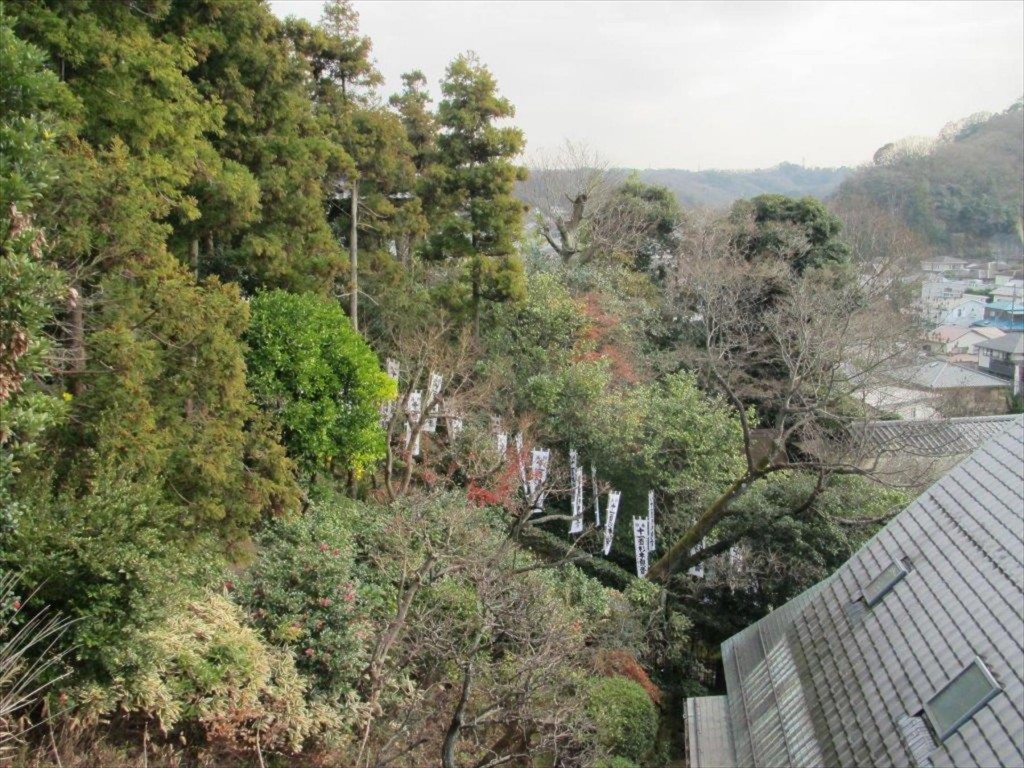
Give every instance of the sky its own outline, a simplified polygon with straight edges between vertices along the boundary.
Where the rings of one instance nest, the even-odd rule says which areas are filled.
[[[991,2],[609,2],[516,1],[458,2],[354,1],[362,33],[372,38],[374,59],[385,78],[384,94],[401,90],[400,74],[416,68],[425,72],[436,98],[446,65],[458,54],[473,49],[496,77],[501,92],[517,107],[515,122],[526,133],[528,158],[556,150],[566,139],[586,144],[613,166],[634,168],[753,169],[789,162],[820,167],[863,164],[885,143],[909,136],[936,136],[946,123],[982,111],[1001,112],[1024,94],[1024,1]],[[277,16],[295,15],[315,21],[320,17],[321,0],[270,0]]]

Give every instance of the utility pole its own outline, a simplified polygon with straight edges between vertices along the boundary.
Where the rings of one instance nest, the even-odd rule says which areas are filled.
[[[353,180],[351,184],[351,204],[350,253],[351,282],[350,289],[350,316],[353,330],[359,332],[358,317],[358,245],[357,222],[358,200],[358,180]]]

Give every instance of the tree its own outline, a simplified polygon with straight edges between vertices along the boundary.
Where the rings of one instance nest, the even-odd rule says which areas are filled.
[[[247,333],[250,385],[258,401],[282,428],[284,442],[290,453],[304,470],[313,473],[319,470],[363,471],[385,454],[384,436],[379,426],[379,406],[395,395],[393,382],[381,371],[376,355],[347,322],[337,302],[310,294],[300,295],[271,290],[252,299],[253,321]]]
[[[607,161],[584,144],[568,141],[554,154],[542,154],[534,159],[531,176],[522,186],[522,195],[537,212],[541,233],[548,245],[567,263],[571,260],[580,262],[620,260],[644,272],[675,249],[674,234],[682,216],[674,194],[667,188],[643,183],[635,175],[627,178],[609,168]]]
[[[50,371],[43,355],[53,347],[45,326],[52,323],[63,292],[62,276],[47,260],[45,233],[33,223],[32,210],[50,181],[56,155],[55,136],[57,121],[51,105],[63,93],[57,78],[45,68],[42,51],[16,38],[5,17],[0,16],[0,70],[6,74],[0,87],[0,201],[0,505],[4,510],[0,531],[7,527],[14,503],[10,486],[18,469],[18,461],[36,453],[41,433],[58,420],[63,404],[61,398],[47,392],[42,382]]]
[[[498,94],[495,78],[473,53],[458,56],[448,67],[441,86],[443,98],[439,106],[438,171],[428,215],[436,217],[435,229],[426,246],[426,253],[433,258],[461,260],[466,263],[470,289],[469,306],[475,337],[479,336],[480,314],[483,301],[499,301],[521,298],[523,291],[520,262],[515,256],[515,247],[522,230],[522,208],[514,194],[514,183],[525,176],[525,170],[513,162],[523,149],[524,139],[520,129],[496,125],[496,121],[514,117],[514,105]]]
[[[587,248],[589,224],[596,211],[604,206],[615,184],[615,179],[606,160],[584,143],[567,140],[556,152],[540,153],[532,159],[530,177],[522,184],[522,193],[527,202],[536,210],[540,220],[541,232],[549,246],[566,262]]]
[[[731,512],[734,504],[757,482],[779,472],[806,472],[816,479],[803,504],[809,509],[834,476],[871,474],[878,456],[865,455],[863,444],[852,438],[849,427],[862,417],[854,405],[853,394],[867,386],[912,348],[905,318],[887,302],[884,286],[856,285],[835,269],[807,268],[800,273],[793,265],[809,252],[803,239],[778,255],[751,259],[742,242],[737,246],[730,229],[713,224],[690,230],[676,265],[675,295],[681,302],[677,310],[692,338],[689,361],[706,383],[732,404],[742,431],[744,468],[715,500],[706,506],[651,570],[649,577],[666,581],[675,571],[698,562],[729,546],[724,540],[702,548],[701,544]]]
[[[735,241],[737,249],[749,259],[784,256],[798,276],[809,268],[841,264],[847,261],[850,249],[839,237],[842,225],[818,200],[809,197],[796,199],[781,195],[761,195],[749,201],[739,201],[732,207],[731,218],[738,228]]]

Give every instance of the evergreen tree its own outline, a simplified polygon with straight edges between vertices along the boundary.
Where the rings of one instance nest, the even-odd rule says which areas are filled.
[[[515,254],[516,244],[522,232],[523,208],[514,194],[515,181],[525,179],[525,168],[515,165],[514,160],[525,147],[521,129],[496,124],[501,120],[514,117],[514,106],[498,93],[496,79],[474,53],[458,56],[448,67],[441,87],[443,98],[439,105],[438,170],[428,215],[436,216],[436,228],[427,245],[427,254],[434,258],[457,259],[465,262],[470,289],[469,304],[475,335],[479,334],[480,313],[483,300],[500,301],[521,298],[524,290],[521,264]]]

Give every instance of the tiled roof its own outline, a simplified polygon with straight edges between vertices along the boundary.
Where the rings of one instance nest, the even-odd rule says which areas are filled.
[[[1024,419],[1018,417],[1015,424],[972,454],[904,510],[833,575],[723,644],[731,729],[737,766],[1024,766]],[[977,658],[987,667],[1000,690],[941,742],[922,716],[926,703]],[[872,607],[866,607],[862,596],[872,580],[893,563],[902,563],[908,572]]]
[[[987,440],[1004,431],[1020,419],[1014,415],[1003,416],[961,417],[945,419],[894,420],[868,422],[856,428],[869,455],[895,454],[934,458],[967,454],[975,450]]]
[[[1024,354],[1024,334],[1020,333],[1009,333],[1001,337],[977,343],[977,347],[1016,354]]]
[[[896,370],[891,373],[892,378],[908,385],[929,390],[975,388],[1004,387],[1009,385],[1006,381],[982,372],[944,361],[934,360]]]

